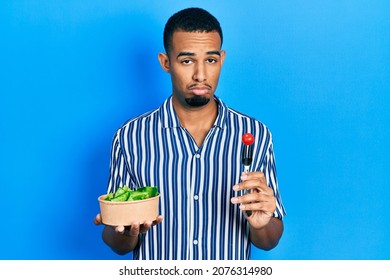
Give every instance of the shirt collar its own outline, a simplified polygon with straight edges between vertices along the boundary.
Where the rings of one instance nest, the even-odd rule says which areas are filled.
[[[172,128],[179,127],[181,126],[179,120],[173,107],[172,100],[172,96],[171,94],[164,102],[159,109],[160,113],[160,120],[162,124],[163,128]],[[226,127],[226,120],[228,108],[222,101],[219,97],[215,96],[214,97],[214,98],[218,105],[218,114],[213,126],[222,128]]]

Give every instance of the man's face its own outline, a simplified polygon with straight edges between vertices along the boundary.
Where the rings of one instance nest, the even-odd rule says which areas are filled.
[[[220,50],[221,42],[220,35],[216,32],[190,32],[176,31],[173,35],[171,48],[167,55],[160,53],[159,58],[163,69],[171,74],[173,93],[173,97],[183,106],[188,108],[201,107],[207,104],[209,100],[213,98],[218,82],[222,65],[225,57],[225,52]]]

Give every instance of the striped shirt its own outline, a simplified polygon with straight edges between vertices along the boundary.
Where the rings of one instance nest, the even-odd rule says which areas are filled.
[[[126,185],[133,189],[142,186],[158,186],[160,194],[160,212],[164,217],[163,221],[141,236],[139,245],[133,252],[133,259],[249,259],[250,255],[249,226],[238,205],[231,204],[230,199],[239,194],[231,188],[239,182],[243,167],[241,163],[242,135],[247,132],[252,133],[256,139],[253,148],[253,160],[250,171],[264,171],[268,185],[274,190],[277,205],[274,216],[282,219],[285,212],[278,189],[271,133],[263,123],[229,108],[217,97],[218,115],[213,126],[199,148],[188,131],[181,126],[172,104],[172,95],[159,108],[129,120],[117,130],[112,143],[108,192],[114,191],[117,187]]]

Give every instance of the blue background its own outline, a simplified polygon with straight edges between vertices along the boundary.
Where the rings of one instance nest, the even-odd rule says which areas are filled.
[[[93,217],[99,212],[97,197],[106,191],[111,140],[114,132],[127,119],[156,107],[170,94],[170,77],[158,66],[157,53],[163,50],[162,34],[165,23],[169,16],[181,8],[197,6],[206,8],[220,20],[225,38],[223,47],[227,54],[217,94],[231,107],[251,115],[264,122],[273,132],[280,188],[286,209],[285,232],[278,247],[267,253],[254,248],[253,259],[390,259],[390,225],[388,221],[390,190],[388,176],[389,152],[390,38],[390,2],[385,0],[290,1],[173,1],[1,1],[0,6],[0,165],[1,202],[0,259],[129,259],[115,254],[101,241],[101,228],[93,225]]]

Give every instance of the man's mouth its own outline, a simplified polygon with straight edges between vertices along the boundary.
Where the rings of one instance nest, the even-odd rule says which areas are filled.
[[[202,96],[208,94],[210,92],[211,88],[210,86],[201,86],[195,85],[197,86],[190,86],[189,88],[190,92],[194,94],[195,95]]]

